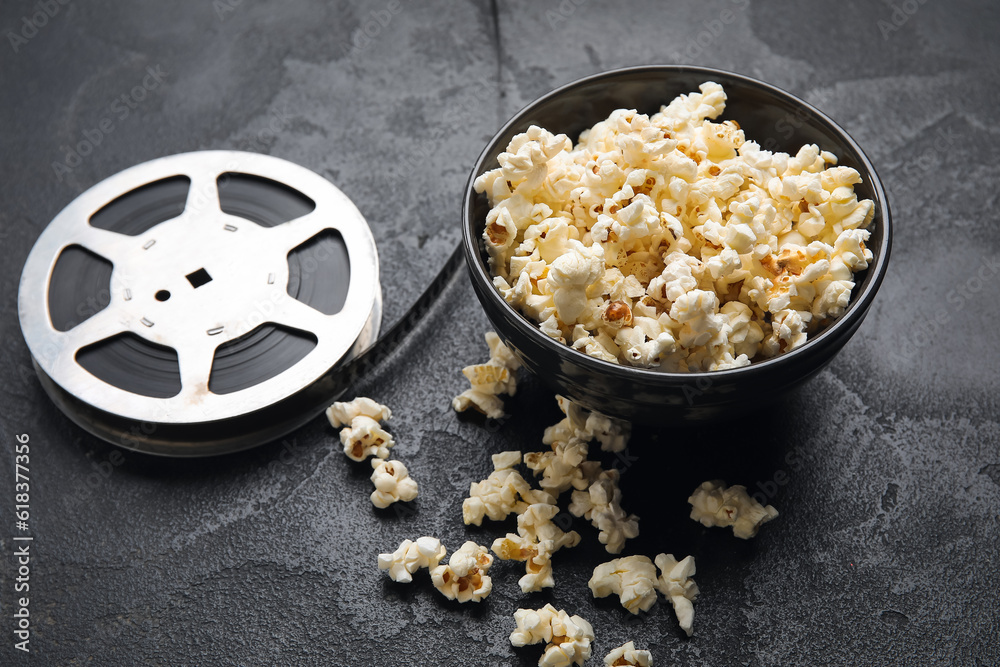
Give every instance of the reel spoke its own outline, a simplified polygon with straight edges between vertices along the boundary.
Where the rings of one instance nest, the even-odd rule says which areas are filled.
[[[177,351],[180,370],[182,390],[180,396],[189,399],[208,394],[208,388],[216,347],[210,344],[196,343],[193,340],[184,345],[178,346]]]
[[[326,315],[303,303],[293,298],[289,297],[282,300],[268,318],[270,322],[313,334],[319,339],[324,338],[324,333],[338,317],[337,315]]]
[[[134,244],[134,239],[126,235],[94,227],[84,222],[76,231],[69,245],[76,244],[100,256],[114,264],[118,264],[116,260],[123,251]]]
[[[119,308],[111,304],[65,333],[61,334],[64,347],[74,355],[83,348],[116,335],[130,330],[127,317]]]
[[[267,233],[279,238],[275,242],[287,253],[304,243],[326,229],[337,229],[329,212],[319,208],[299,218],[269,229]]]
[[[191,181],[187,200],[185,206],[183,215],[187,217],[211,215],[221,210],[218,188],[218,179],[222,170],[213,168],[209,165],[205,165],[200,168],[191,168],[184,173]]]

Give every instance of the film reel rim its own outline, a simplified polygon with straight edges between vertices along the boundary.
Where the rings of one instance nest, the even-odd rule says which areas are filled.
[[[124,420],[181,426],[201,424],[249,416],[312,386],[337,364],[356,354],[364,331],[375,325],[371,339],[377,337],[381,314],[378,258],[373,236],[360,211],[334,184],[310,170],[277,157],[234,151],[198,151],[164,157],[138,164],[103,180],[77,196],[45,228],[28,255],[17,296],[21,329],[34,361],[56,387],[92,407]],[[102,340],[125,330],[157,343],[163,342],[148,334],[154,327],[143,324],[135,311],[119,307],[128,285],[112,283],[112,302],[119,301],[118,307],[108,307],[65,332],[55,330],[49,316],[48,288],[59,253],[76,244],[111,261],[117,271],[121,261],[107,254],[134,252],[180,220],[200,216],[221,224],[231,217],[263,240],[284,239],[280,245],[286,273],[274,277],[288,310],[303,315],[305,309],[314,311],[292,327],[317,334],[317,346],[297,363],[259,384],[227,394],[207,393],[208,372],[204,372],[203,394],[186,388],[170,399],[154,399],[125,392],[80,370],[74,356],[83,346],[82,339]],[[344,306],[336,315],[325,316],[287,294],[287,254],[326,229],[335,229],[342,236],[350,259],[351,277]],[[217,181],[225,173],[251,174],[286,184],[315,202],[316,210],[298,219],[269,229],[255,229],[255,223],[224,213],[219,205]],[[100,208],[143,185],[176,175],[189,176],[191,183],[183,213],[133,237],[92,227],[88,219]],[[210,341],[209,371],[215,350],[222,344],[239,336],[225,329]],[[340,328],[340,335],[323,335],[301,325],[303,321]],[[90,336],[73,333],[83,327]],[[261,323],[275,320],[265,314]],[[309,224],[296,224],[313,217]]]
[[[382,301],[380,290],[372,313],[355,346],[339,365],[329,370],[319,382],[296,395],[282,400],[253,415],[252,419],[237,419],[209,424],[163,424],[138,422],[100,411],[60,387],[32,359],[42,387],[53,402],[71,421],[89,433],[109,443],[143,454],[173,458],[198,458],[230,454],[253,448],[282,437],[317,417],[329,402],[339,397],[347,386],[335,380],[345,367],[365,358],[377,345],[382,313]],[[285,405],[302,398],[307,408],[290,413],[282,409]],[[226,429],[224,435],[204,431],[206,427],[218,426]]]

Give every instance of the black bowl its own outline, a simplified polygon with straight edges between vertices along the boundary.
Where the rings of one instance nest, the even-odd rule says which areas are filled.
[[[463,212],[464,249],[474,289],[496,331],[528,369],[556,391],[589,408],[622,418],[649,424],[662,423],[664,419],[702,420],[738,416],[759,408],[792,390],[824,367],[857,330],[868,311],[885,274],[891,247],[890,211],[884,189],[868,157],[844,130],[813,106],[777,88],[744,76],[715,69],[677,66],[644,66],[615,70],[588,77],[560,87],[522,109],[496,135],[481,154],[473,170],[466,189]],[[497,158],[514,136],[535,123],[555,133],[565,133],[575,142],[579,134],[619,108],[630,108],[652,115],[679,94],[695,91],[705,80],[722,84],[728,96],[724,118],[737,120],[749,139],[757,142],[765,149],[795,153],[803,144],[814,143],[838,156],[838,164],[856,168],[864,182],[854,187],[859,198],[873,199],[875,209],[868,246],[875,256],[867,269],[856,274],[851,303],[843,315],[795,350],[739,369],[694,373],[668,373],[613,364],[586,355],[544,335],[536,325],[505,302],[492,283],[482,236],[489,205],[486,196],[474,193],[473,182],[478,175],[497,166]]]

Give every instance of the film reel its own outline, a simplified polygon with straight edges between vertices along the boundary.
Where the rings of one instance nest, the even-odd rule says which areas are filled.
[[[377,250],[366,221],[350,200],[331,183],[307,169],[271,156],[229,151],[205,151],[165,157],[132,167],[95,185],[71,202],[44,230],[29,255],[22,274],[18,302],[21,327],[43,387],[56,404],[82,428],[117,445],[150,453],[178,456],[198,456],[236,451],[280,437],[314,417],[345,387],[340,371],[376,342],[382,317]]]

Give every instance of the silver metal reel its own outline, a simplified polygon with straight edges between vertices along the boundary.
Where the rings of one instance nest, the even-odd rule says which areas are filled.
[[[124,447],[163,455],[196,456],[236,451],[280,437],[315,416],[333,397],[337,368],[375,343],[382,319],[378,259],[374,239],[361,213],[339,189],[312,171],[275,157],[232,151],[206,151],[171,156],[140,164],[98,183],[69,204],[42,233],[28,257],[21,279],[18,304],[21,327],[45,390],[69,417],[93,434]],[[118,336],[144,341],[169,358],[173,350],[179,375],[177,391],[171,395],[134,388],[133,379],[117,385],[80,362],[90,350]],[[70,248],[91,253],[112,265],[105,306],[64,331],[53,322],[53,273],[62,254]],[[323,234],[335,234],[349,261],[349,282],[337,312],[325,313],[289,294],[290,277],[298,283],[310,279],[304,268],[291,275],[289,254]],[[253,369],[248,369],[250,385],[214,389],[213,378],[220,369],[220,350],[232,350],[262,331],[261,327],[277,328],[313,344],[309,351],[279,372],[255,382]],[[94,226],[95,214],[147,185],[182,177],[190,182],[180,213],[134,235]],[[253,177],[269,187],[286,187],[314,205],[310,213],[270,226],[224,211],[219,187],[232,176]],[[241,363],[266,365],[288,340],[272,337]],[[343,285],[311,285],[313,291],[342,289]]]

